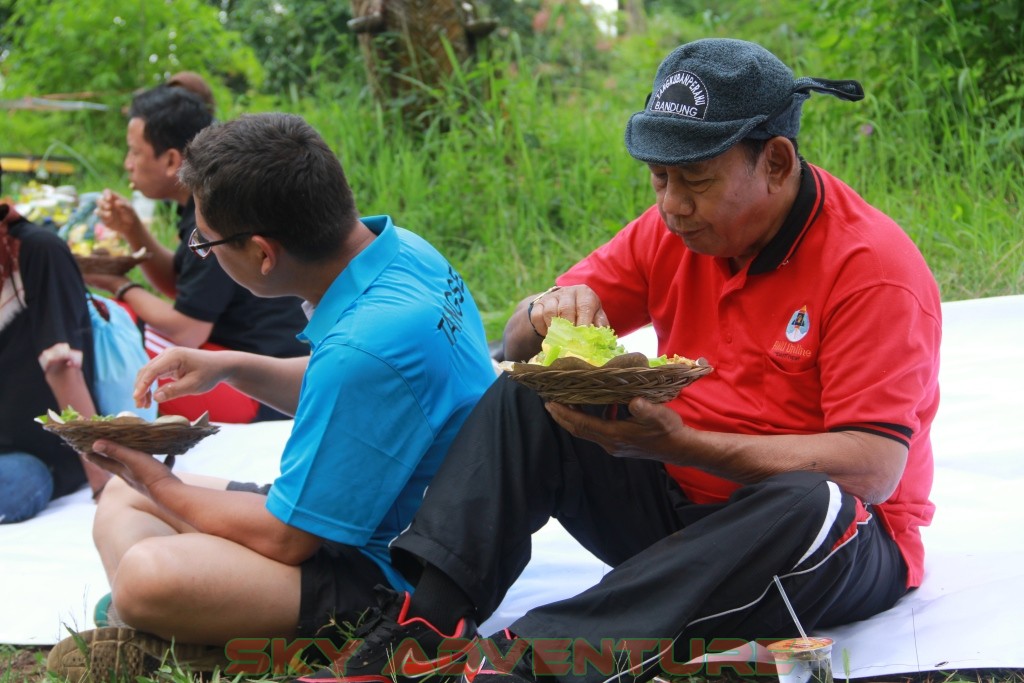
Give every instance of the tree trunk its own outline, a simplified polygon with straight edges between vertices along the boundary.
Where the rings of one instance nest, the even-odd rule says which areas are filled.
[[[353,18],[349,25],[358,35],[369,84],[376,98],[384,104],[397,104],[409,115],[418,115],[429,101],[428,89],[438,86],[453,72],[454,64],[462,64],[474,53],[475,41],[493,30],[493,22],[477,20],[472,4],[460,0],[351,0]],[[446,49],[445,42],[450,46],[451,57]]]
[[[618,7],[620,12],[624,12],[626,16],[626,32],[630,34],[638,34],[646,31],[646,15],[643,0],[618,0]]]

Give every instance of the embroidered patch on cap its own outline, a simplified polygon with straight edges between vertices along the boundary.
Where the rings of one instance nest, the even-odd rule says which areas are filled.
[[[667,77],[652,96],[649,107],[650,111],[671,114],[704,121],[708,101],[707,92],[703,82],[696,74],[688,71],[678,71]]]

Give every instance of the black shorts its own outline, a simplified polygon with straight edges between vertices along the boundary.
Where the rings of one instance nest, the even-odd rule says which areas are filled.
[[[298,635],[302,637],[327,637],[342,644],[349,637],[351,630],[368,607],[375,605],[375,585],[389,586],[388,580],[375,562],[353,546],[325,540],[317,551],[301,565],[300,604]],[[268,495],[271,485],[230,481],[227,486],[228,491],[245,491]]]

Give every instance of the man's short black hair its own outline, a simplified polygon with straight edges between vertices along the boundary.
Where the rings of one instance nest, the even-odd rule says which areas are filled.
[[[187,145],[198,132],[212,123],[213,117],[203,100],[196,94],[183,88],[161,85],[138,94],[133,99],[128,112],[129,118],[139,118],[145,122],[144,137],[152,146],[156,155],[160,155],[169,149],[184,150]]]
[[[245,232],[255,232],[275,238],[295,257],[311,262],[337,255],[345,238],[357,223],[358,213],[340,161],[319,134],[299,116],[279,113],[243,115],[231,121],[215,124],[200,132],[186,149],[179,175],[180,182],[192,192],[207,223],[224,239]]]

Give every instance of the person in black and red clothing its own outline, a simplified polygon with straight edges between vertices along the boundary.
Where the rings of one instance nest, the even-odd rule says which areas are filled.
[[[51,409],[59,412],[69,405],[86,418],[96,413],[91,391],[93,372],[93,342],[85,285],[68,246],[57,235],[21,217],[10,202],[0,201],[0,523],[15,523],[35,516],[53,499],[77,491],[87,480],[96,496],[110,475],[69,448],[59,437],[42,429],[33,419]]]
[[[308,347],[295,338],[308,322],[296,297],[258,298],[227,276],[215,257],[204,260],[195,257],[187,246],[196,229],[195,206],[190,192],[179,183],[177,175],[186,145],[198,132],[213,123],[212,113],[200,97],[184,88],[162,85],[135,95],[128,112],[126,168],[134,187],[147,197],[175,202],[178,208],[178,246],[172,250],[162,245],[143,223],[128,200],[106,189],[97,203],[97,214],[106,226],[124,235],[134,252],[143,247],[153,255],[139,265],[148,281],[171,301],[161,298],[124,276],[89,274],[86,282],[109,291],[145,322],[146,350],[152,356],[174,346],[215,350],[229,349],[282,358],[308,356]],[[186,397],[160,405],[161,414],[181,414],[193,420],[206,411],[214,422],[240,423],[285,417],[277,411],[223,383],[203,395]]]

